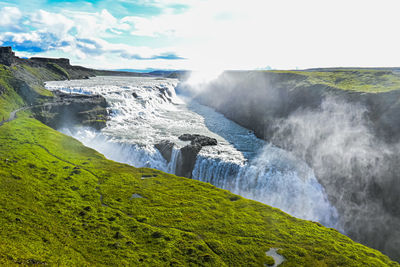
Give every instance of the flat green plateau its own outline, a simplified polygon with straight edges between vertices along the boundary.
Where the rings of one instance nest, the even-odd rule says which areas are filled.
[[[245,199],[209,184],[164,173],[160,171],[144,168],[137,168],[107,160],[99,153],[29,117],[27,112],[0,127],[0,265],[41,264],[68,266],[106,265],[113,266],[131,265],[158,266],[263,266],[273,263],[273,259],[264,254],[271,248],[277,248],[287,260],[280,266],[400,266],[381,253],[357,243],[333,229],[326,228],[317,223],[294,218],[279,210],[257,202]]]
[[[296,78],[288,79],[287,82],[292,83],[296,86],[307,86],[318,85],[329,86],[329,87],[347,91],[371,93],[378,93],[387,92],[400,89],[400,73],[393,71],[382,69],[324,69],[312,71],[308,70],[304,71],[283,71],[279,70],[275,71],[267,71],[267,72],[279,74],[293,74],[300,78],[301,82],[298,82]]]

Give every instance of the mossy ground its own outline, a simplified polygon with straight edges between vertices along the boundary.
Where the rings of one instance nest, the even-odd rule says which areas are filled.
[[[8,119],[10,113],[14,110],[23,105],[23,101],[21,97],[17,94],[10,84],[12,79],[14,78],[10,69],[10,68],[0,64],[0,120]]]
[[[301,83],[297,83],[296,86],[311,85],[319,84],[343,90],[349,91],[360,92],[375,93],[386,92],[400,89],[400,74],[388,70],[370,69],[332,69],[334,70],[314,71],[268,71],[274,73],[295,74],[305,78]]]
[[[136,168],[108,160],[94,150],[85,147],[79,142],[56,131],[21,113],[19,118],[0,127],[0,264],[27,263],[45,263],[53,265],[130,265],[141,264],[155,266],[176,265],[249,266],[260,266],[272,260],[264,254],[270,247],[281,248],[279,252],[288,259],[282,266],[297,266],[301,265],[318,266],[398,266],[379,252],[356,243],[333,229],[329,229],[315,223],[294,218],[278,210],[254,201],[244,199],[208,184],[144,168]]]
[[[52,129],[31,118],[28,110],[18,113],[18,118],[0,127],[0,265],[33,264],[43,264],[69,266],[105,265],[184,266],[261,266],[272,263],[273,259],[265,254],[270,248],[280,248],[279,252],[287,258],[283,266],[399,266],[377,251],[354,242],[334,229],[329,229],[315,223],[294,218],[276,209],[260,203],[242,198],[208,184],[144,168],[137,168],[107,160],[101,154],[84,146],[79,142]],[[1,96],[0,114],[9,114],[13,109],[24,105],[23,101],[8,83],[16,71],[33,83],[45,78],[43,72],[21,66],[11,70],[6,68],[1,70],[0,83],[8,91]]]

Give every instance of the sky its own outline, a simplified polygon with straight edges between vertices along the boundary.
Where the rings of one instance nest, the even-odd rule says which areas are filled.
[[[398,35],[400,0],[361,1],[357,0],[244,0],[88,0],[84,1],[70,0],[0,0],[0,45],[13,47],[19,57],[39,56],[71,58],[72,64],[102,69],[181,69],[200,70],[247,69],[300,69],[316,67],[389,67],[400,66],[400,39]]]

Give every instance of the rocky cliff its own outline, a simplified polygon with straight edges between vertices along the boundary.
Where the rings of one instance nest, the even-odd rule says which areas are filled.
[[[105,98],[99,95],[89,95],[67,94],[56,91],[54,93],[55,97],[51,101],[44,104],[35,106],[32,110],[35,118],[47,125],[55,129],[61,128],[65,126],[77,125],[88,126],[99,130],[105,127],[108,117],[107,104]]]
[[[400,229],[400,176],[399,156],[400,130],[400,79],[396,70],[385,69],[341,70],[248,72],[225,72],[216,80],[200,88],[179,87],[181,91],[191,90],[199,92],[196,97],[201,103],[211,106],[239,124],[253,130],[260,137],[292,152],[306,161],[314,170],[319,181],[325,188],[331,201],[338,209],[344,229],[352,238],[381,250],[400,260]]]

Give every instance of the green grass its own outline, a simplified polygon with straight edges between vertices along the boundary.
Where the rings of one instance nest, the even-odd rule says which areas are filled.
[[[23,105],[23,101],[21,97],[17,94],[10,84],[13,78],[12,73],[9,68],[5,66],[0,64],[0,120],[8,119],[10,112],[14,110]]]
[[[260,203],[242,198],[208,184],[144,168],[137,168],[107,160],[99,153],[21,113],[19,118],[0,127],[0,226],[0,264],[5,265],[20,263],[43,263],[68,266],[101,265],[119,266],[124,265],[167,266],[171,265],[240,266],[262,266],[273,261],[264,253],[272,247],[277,248],[288,260],[281,266],[399,266],[379,252],[354,242],[344,235],[315,223],[294,218],[276,209]],[[143,198],[131,197],[136,193]]]
[[[257,202],[245,199],[205,183],[168,174],[153,169],[137,168],[107,160],[101,154],[84,146],[79,142],[52,129],[31,118],[28,110],[18,114],[18,118],[0,127],[0,265],[33,264],[43,264],[67,266],[119,266],[123,265],[166,266],[262,266],[273,263],[273,259],[264,253],[271,248],[280,248],[279,252],[288,259],[281,266],[400,266],[377,251],[354,242],[334,229],[325,228],[319,224],[294,218],[279,210]],[[25,65],[19,65],[12,68],[0,66],[0,86],[4,92],[0,97],[0,114],[8,114],[14,109],[23,105],[23,101],[10,84],[16,78],[26,81],[31,89],[43,96],[48,96],[41,82],[45,80],[61,79],[60,75],[46,68],[35,68]]]
[[[387,92],[400,89],[400,74],[396,74],[390,71],[385,70],[363,69],[342,69],[344,70],[336,69],[338,70],[316,71],[268,71],[273,73],[288,74],[295,74],[303,78],[301,82],[295,84],[296,86],[313,85],[317,84],[348,91],[375,93]]]
[[[55,63],[48,63],[48,65],[52,67],[54,70],[55,71],[63,76],[68,79],[70,79],[70,76],[68,72],[63,68],[57,64]]]

